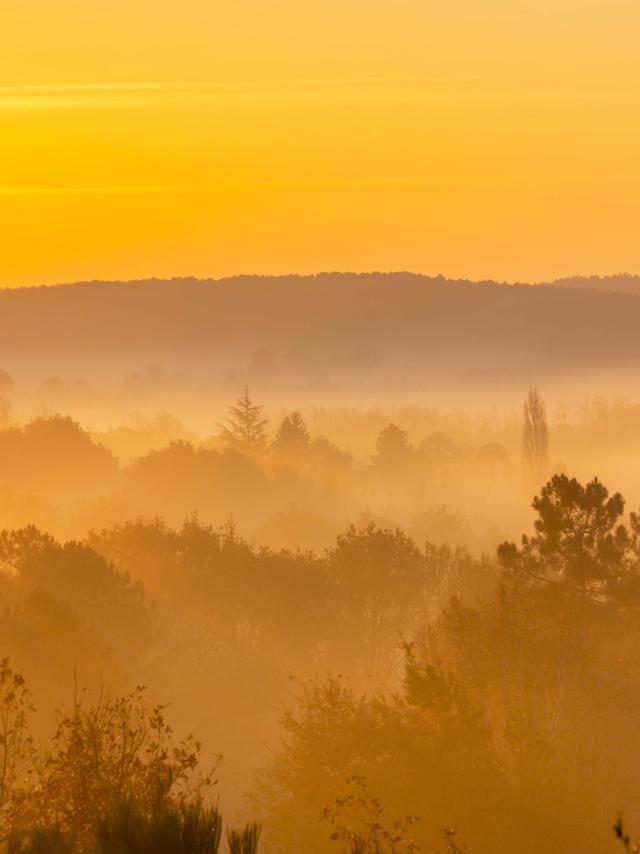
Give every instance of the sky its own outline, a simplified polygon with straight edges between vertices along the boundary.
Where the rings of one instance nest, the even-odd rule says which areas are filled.
[[[82,280],[354,270],[404,270],[466,278],[533,282],[573,274],[640,273],[640,51],[640,2],[634,0],[161,0],[0,0],[0,287]]]

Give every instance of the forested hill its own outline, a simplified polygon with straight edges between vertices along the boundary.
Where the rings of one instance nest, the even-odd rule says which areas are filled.
[[[93,282],[48,287],[0,290],[0,356],[25,354],[38,357],[171,353],[175,359],[271,352],[296,363],[367,368],[400,361],[413,367],[460,366],[492,372],[526,373],[533,364],[540,369],[569,370],[640,363],[640,298],[611,290],[617,280],[634,288],[638,280],[619,276],[610,280],[576,279],[536,286],[447,280],[404,273],[383,273],[269,277],[246,276],[217,280],[174,279],[169,281]]]
[[[640,276],[636,276],[627,274],[619,274],[619,275],[600,277],[596,276],[588,277],[581,277],[579,276],[555,280],[551,284],[556,287],[593,290],[604,292],[616,292],[636,295],[640,295]]]

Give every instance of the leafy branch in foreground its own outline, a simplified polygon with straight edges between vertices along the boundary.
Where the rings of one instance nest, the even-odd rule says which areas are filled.
[[[417,816],[407,816],[402,820],[393,821],[390,825],[385,825],[385,810],[380,800],[370,793],[366,779],[362,776],[354,775],[346,780],[352,791],[336,798],[332,804],[324,808],[321,813],[321,820],[329,823],[334,828],[329,837],[333,841],[347,843],[350,847],[351,854],[413,854],[420,849],[411,835],[411,827],[421,819]]]

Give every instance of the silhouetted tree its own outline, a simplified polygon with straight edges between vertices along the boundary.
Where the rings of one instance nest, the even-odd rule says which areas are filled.
[[[637,515],[632,515],[631,531],[621,522],[626,502],[618,492],[611,497],[605,486],[596,479],[584,486],[575,479],[562,475],[555,475],[534,499],[532,505],[538,516],[534,524],[536,533],[533,537],[523,536],[521,549],[511,542],[499,546],[498,557],[504,567],[532,580],[558,584],[577,590],[584,596],[608,597],[628,594],[637,584],[638,543],[639,523]]]
[[[376,442],[376,453],[372,459],[375,468],[388,471],[402,469],[412,462],[415,455],[414,450],[408,441],[408,433],[394,424],[390,424],[381,430]]]
[[[291,415],[284,418],[279,428],[273,444],[275,450],[289,451],[296,450],[308,446],[310,439],[310,433],[301,414],[295,410]]]
[[[130,805],[139,816],[151,816],[169,808],[177,815],[182,807],[201,804],[202,793],[213,784],[211,778],[197,773],[201,745],[192,737],[177,741],[165,716],[165,707],[148,703],[143,687],[126,696],[115,698],[104,696],[94,705],[89,706],[77,699],[70,711],[58,714],[56,732],[48,747],[34,757],[32,773],[19,804],[20,808],[11,828],[16,835],[34,828],[61,830],[72,843],[69,851],[94,851],[96,833],[108,836],[110,819],[123,818],[122,806]],[[160,846],[136,850],[203,851],[203,848],[181,849]],[[107,850],[132,850],[113,846]],[[112,825],[112,835],[118,829]]]
[[[0,394],[0,430],[5,430],[11,426],[13,419],[13,409],[8,399]]]
[[[523,458],[530,467],[537,471],[545,467],[548,463],[548,451],[549,439],[545,405],[539,391],[534,385],[529,388],[527,399],[524,404],[524,417],[522,441],[522,450]]]
[[[422,606],[428,578],[424,555],[411,539],[400,530],[381,529],[373,523],[362,529],[357,529],[353,526],[337,538],[335,546],[327,551],[327,569],[335,587],[335,610],[342,615],[349,639],[357,633],[361,645],[359,650],[360,660],[369,676],[381,676],[389,666],[398,650],[397,640],[401,632],[410,627],[412,619]],[[350,639],[345,645],[354,647]]]
[[[228,409],[229,416],[224,424],[218,424],[218,435],[231,447],[239,451],[253,455],[261,452],[266,448],[267,438],[265,430],[268,421],[262,417],[264,407],[253,402],[249,396],[248,390],[246,387],[244,395],[237,399],[236,404]]]
[[[14,382],[11,376],[4,370],[0,368],[0,394],[6,394],[11,392],[14,388]]]

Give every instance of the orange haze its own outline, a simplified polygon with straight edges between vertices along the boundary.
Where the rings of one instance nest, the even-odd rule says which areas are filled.
[[[0,235],[0,286],[80,279],[354,269],[411,269],[454,276],[535,280],[579,272],[600,273],[638,269],[636,225],[639,211],[640,78],[637,45],[640,10],[637,0],[448,0],[321,0],[135,0],[4,0],[0,33]]]

